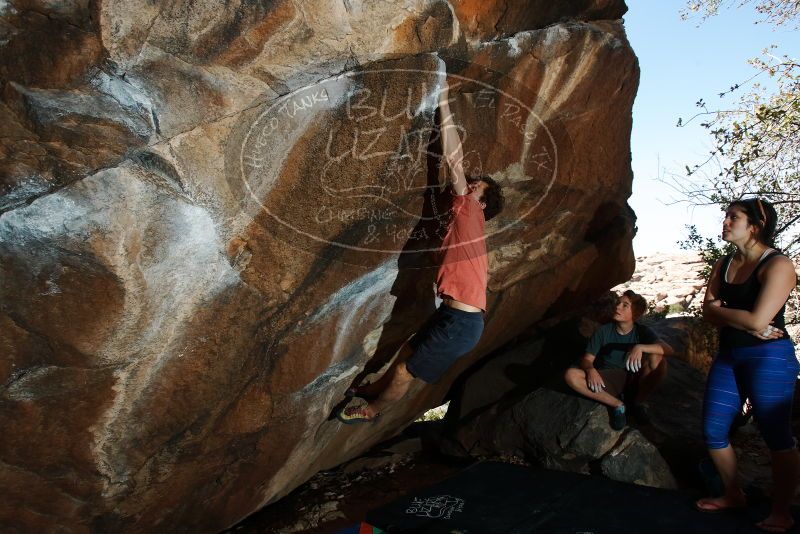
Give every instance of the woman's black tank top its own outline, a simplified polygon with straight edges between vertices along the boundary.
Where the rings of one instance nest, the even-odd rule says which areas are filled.
[[[757,275],[764,265],[774,257],[782,254],[774,250],[761,259],[751,274],[743,283],[735,284],[726,282],[726,275],[734,254],[728,255],[722,267],[720,277],[720,297],[725,303],[726,308],[752,311],[762,286]],[[720,332],[720,348],[733,348],[751,346],[767,343],[778,340],[762,340],[744,331],[726,325]],[[784,315],[785,303],[772,321],[772,325],[785,331],[785,324]]]

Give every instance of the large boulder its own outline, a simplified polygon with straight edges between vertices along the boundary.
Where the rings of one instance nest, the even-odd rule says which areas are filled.
[[[445,452],[457,455],[515,455],[549,468],[586,473],[599,472],[615,480],[665,488],[676,488],[676,482],[667,464],[657,449],[640,432],[630,427],[617,432],[609,426],[609,410],[602,405],[574,395],[547,388],[540,388],[520,399],[504,401],[492,406],[460,427],[454,436],[443,441]]]
[[[638,82],[638,66],[619,19],[626,7],[621,0],[579,0],[557,9],[547,2],[373,2],[331,1],[251,3],[116,1],[6,2],[0,8],[0,132],[0,427],[1,528],[25,531],[217,531],[284,495],[319,470],[343,462],[395,433],[425,409],[437,403],[458,373],[542,318],[572,309],[629,277],[633,270],[630,149],[631,109]],[[329,416],[345,390],[361,373],[380,370],[433,308],[434,249],[446,206],[437,193],[444,182],[434,128],[436,95],[445,69],[451,74],[453,104],[470,172],[491,174],[506,187],[507,210],[487,225],[490,266],[487,324],[481,343],[436,388],[416,388],[374,426],[343,427]]]

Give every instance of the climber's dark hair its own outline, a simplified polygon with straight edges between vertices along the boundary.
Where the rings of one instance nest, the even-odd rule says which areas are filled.
[[[497,215],[502,211],[505,202],[501,185],[494,179],[487,175],[471,176],[466,178],[467,183],[472,183],[482,181],[488,185],[483,194],[482,199],[486,206],[483,211],[485,220],[488,221]]]

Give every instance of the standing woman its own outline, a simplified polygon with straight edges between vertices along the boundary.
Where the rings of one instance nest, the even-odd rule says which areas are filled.
[[[750,398],[761,435],[771,451],[774,492],[770,516],[755,525],[766,532],[785,532],[794,525],[789,506],[797,484],[799,459],[791,429],[791,407],[798,367],[793,345],[784,335],[784,307],[797,281],[793,263],[773,247],[777,218],[773,205],[756,198],[734,202],[728,207],[723,224],[722,239],[736,246],[738,251],[719,260],[712,269],[703,306],[704,318],[720,328],[720,347],[707,378],[703,417],[704,435],[710,455],[721,477],[725,490],[723,497],[702,499],[696,502],[698,510],[711,512],[745,506],[745,496],[738,483],[736,457],[728,439],[730,427],[745,398]]]

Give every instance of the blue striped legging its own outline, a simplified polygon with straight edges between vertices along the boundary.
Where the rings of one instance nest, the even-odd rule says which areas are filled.
[[[729,443],[728,436],[731,425],[746,398],[750,399],[760,432],[768,447],[774,451],[786,450],[795,447],[791,429],[791,416],[793,395],[799,367],[791,340],[781,339],[776,341],[754,346],[720,350],[711,367],[706,384],[703,415],[703,427],[706,444],[709,449],[719,449],[727,447]]]

